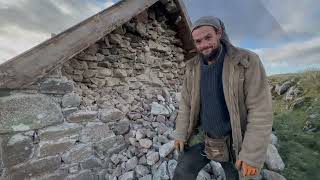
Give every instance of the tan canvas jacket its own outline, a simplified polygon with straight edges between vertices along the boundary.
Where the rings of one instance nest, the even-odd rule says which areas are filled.
[[[226,44],[227,52],[224,60],[223,73],[223,89],[226,102],[230,116],[232,130],[233,148],[236,155],[236,159],[242,160],[250,165],[261,169],[265,160],[267,148],[270,141],[270,136],[272,128],[273,119],[271,94],[268,86],[266,74],[262,64],[259,58],[255,53],[235,47],[230,44]],[[199,57],[195,57],[187,62],[185,76],[181,93],[181,100],[174,134],[175,138],[188,142],[195,129],[198,125],[200,108],[200,61]]]

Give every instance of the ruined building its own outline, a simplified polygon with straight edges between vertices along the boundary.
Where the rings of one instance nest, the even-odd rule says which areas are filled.
[[[1,142],[0,167],[0,179],[11,180],[36,179],[43,180],[66,179],[100,180],[105,179],[169,179],[177,162],[173,149],[172,133],[177,112],[180,88],[184,71],[185,61],[193,48],[190,38],[190,22],[182,1],[178,0],[124,0],[74,26],[0,66],[0,138]]]

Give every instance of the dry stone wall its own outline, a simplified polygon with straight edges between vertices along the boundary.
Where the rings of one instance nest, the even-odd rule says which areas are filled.
[[[123,25],[65,63],[49,75],[26,90],[14,90],[0,97],[0,136],[1,142],[0,170],[1,179],[10,180],[33,179],[41,180],[68,179],[98,180],[103,179],[169,179],[173,174],[173,170],[177,163],[177,154],[174,154],[172,133],[177,112],[179,93],[185,66],[183,44],[177,36],[175,23],[182,19],[176,15],[177,7],[172,1],[162,1],[155,5]]]

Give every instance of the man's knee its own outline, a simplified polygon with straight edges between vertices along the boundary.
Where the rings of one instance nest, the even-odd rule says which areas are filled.
[[[190,164],[182,163],[178,163],[178,165],[176,167],[174,174],[173,180],[187,180],[196,179],[196,178],[198,174],[198,173],[195,167]]]

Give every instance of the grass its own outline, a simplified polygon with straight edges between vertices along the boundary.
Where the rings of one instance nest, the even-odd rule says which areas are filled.
[[[298,85],[304,89],[302,96],[308,97],[309,101],[301,108],[293,111],[285,109],[288,102],[284,101],[282,96],[275,97],[273,102],[274,116],[274,127],[277,133],[279,140],[280,148],[278,149],[281,156],[286,165],[284,172],[282,174],[289,180],[314,180],[319,179],[320,175],[319,167],[320,169],[320,128],[320,71],[311,72],[309,71],[298,74],[294,74],[279,76],[273,76],[269,79],[274,83],[280,83],[285,81],[294,77],[301,83]],[[319,114],[313,121],[318,130],[315,132],[306,132],[302,130],[310,114]]]

